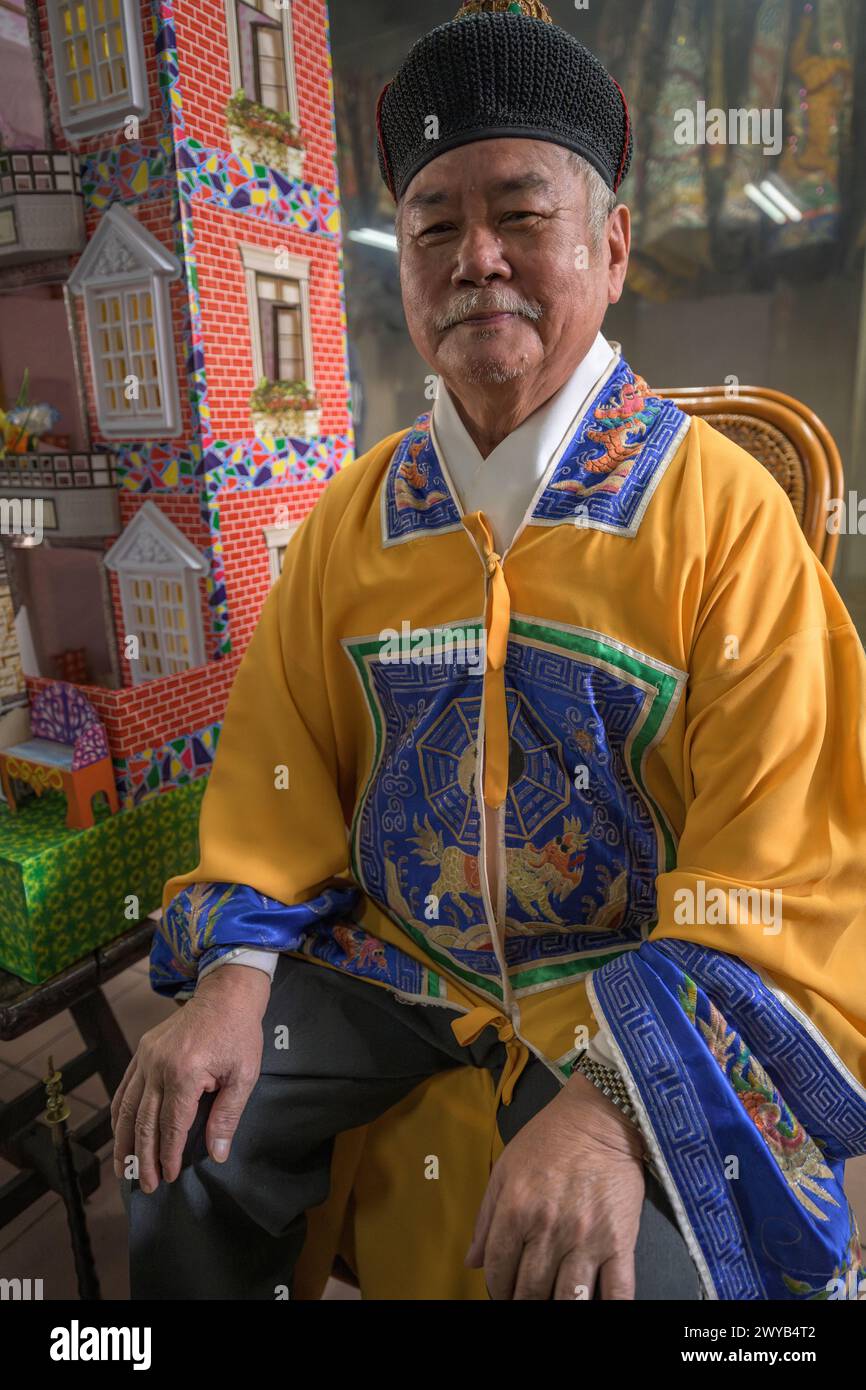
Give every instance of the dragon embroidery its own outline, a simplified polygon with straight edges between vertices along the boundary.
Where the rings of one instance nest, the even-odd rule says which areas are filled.
[[[384,944],[361,929],[344,924],[338,924],[332,928],[332,935],[345,954],[347,966],[356,966],[362,972],[371,968],[387,975],[387,964]]]
[[[593,414],[598,427],[586,429],[586,440],[601,447],[604,452],[600,457],[580,458],[581,471],[604,475],[597,483],[586,483],[577,478],[568,478],[552,484],[552,490],[570,494],[587,496],[597,492],[618,493],[629,474],[649,429],[660,414],[662,402],[650,400],[649,388],[641,377],[636,376],[633,382],[625,382],[608,404],[597,407]]]
[[[410,509],[416,511],[426,511],[438,503],[447,499],[449,494],[443,490],[427,491],[429,482],[428,465],[420,460],[419,456],[427,443],[427,436],[421,436],[408,446],[409,457],[403,460],[397,472],[394,484],[394,492],[397,511],[404,511]],[[420,498],[417,493],[423,494]]]

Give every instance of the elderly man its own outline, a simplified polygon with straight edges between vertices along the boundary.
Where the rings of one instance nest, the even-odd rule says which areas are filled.
[[[841,599],[805,541],[784,492],[752,457],[651,391],[599,333],[608,305],[621,297],[630,245],[629,211],[615,197],[632,157],[626,98],[598,62],[534,1],[474,0],[414,47],[377,108],[380,168],[396,202],[403,302],[413,343],[439,381],[433,410],[337,475],[294,539],[236,678],[202,811],[198,869],[170,882],[151,964],[154,988],[188,1002],[143,1039],[113,1103],[117,1166],[129,1212],[133,1297],[297,1297],[296,1272],[309,1220],[331,1254],[354,1202],[356,1267],[364,1292],[393,1297],[809,1299],[850,1293],[861,1273],[857,1228],[843,1191],[844,1159],[866,1149],[863,971],[866,924],[866,657]],[[377,1226],[378,1257],[357,1222],[365,1210]]]

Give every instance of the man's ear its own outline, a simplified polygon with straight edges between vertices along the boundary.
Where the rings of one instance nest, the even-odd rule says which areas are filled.
[[[630,212],[626,204],[619,204],[611,213],[605,233],[609,256],[608,271],[608,299],[610,304],[618,303],[623,291],[629,260],[631,236],[631,225]]]

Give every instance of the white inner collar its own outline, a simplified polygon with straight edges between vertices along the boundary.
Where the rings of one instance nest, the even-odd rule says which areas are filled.
[[[464,514],[482,510],[492,526],[495,543],[500,555],[509,548],[551,460],[559,449],[570,440],[601,378],[606,374],[616,354],[610,343],[599,333],[588,353],[560,389],[508,436],[484,460],[472,439],[442,378],[437,378],[437,391],[431,421],[434,443],[461,502]]]

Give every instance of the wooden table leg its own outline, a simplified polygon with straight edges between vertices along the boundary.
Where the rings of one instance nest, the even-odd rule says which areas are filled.
[[[81,1001],[70,1006],[70,1012],[88,1048],[93,1049],[95,1069],[102,1079],[111,1101],[133,1056],[124,1035],[101,989],[96,989]]]

